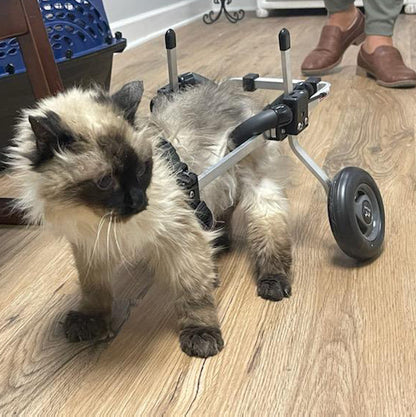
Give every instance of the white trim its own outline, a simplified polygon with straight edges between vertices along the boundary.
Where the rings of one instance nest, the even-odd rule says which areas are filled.
[[[282,8],[286,9],[307,8],[324,8],[324,1],[320,0],[261,0],[257,0],[257,8],[262,9],[277,9]],[[356,0],[355,3],[356,6],[363,6],[363,0]],[[409,4],[415,3],[415,0],[404,0],[404,5]]]
[[[194,20],[202,17],[202,15],[208,11],[208,5],[206,0],[183,0],[173,4],[110,23],[112,31],[121,31],[123,35],[127,40],[127,49],[132,48],[151,39],[161,35],[169,28],[176,28],[187,24]]]
[[[308,8],[324,8],[324,1],[320,0],[261,0],[257,0],[257,8],[272,9],[287,9]],[[355,1],[356,5],[362,5],[362,1]]]
[[[228,11],[236,11],[242,9],[247,12],[248,11],[255,11],[257,7],[256,2],[256,0],[232,0],[232,4],[226,5]],[[211,10],[215,10],[219,9],[219,5],[215,5],[212,1],[210,5],[211,6]]]

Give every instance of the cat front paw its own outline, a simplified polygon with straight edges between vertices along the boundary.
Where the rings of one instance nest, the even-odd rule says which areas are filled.
[[[65,335],[70,342],[77,342],[95,340],[104,340],[113,336],[110,330],[108,322],[103,315],[89,315],[76,311],[69,311],[63,324]]]
[[[196,326],[192,327],[188,327],[181,331],[180,336],[180,345],[183,352],[190,356],[205,358],[216,355],[218,353],[223,349],[224,345],[220,329],[216,327]]]
[[[282,273],[277,274],[264,276],[260,278],[257,283],[257,289],[258,295],[264,299],[274,301],[279,301],[286,297],[291,297],[291,285],[287,276]]]

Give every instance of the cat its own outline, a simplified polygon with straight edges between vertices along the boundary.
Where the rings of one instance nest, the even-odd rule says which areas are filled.
[[[248,96],[226,82],[221,84],[208,82],[156,100],[153,112],[147,117],[136,113],[143,94],[143,82],[132,81],[112,95],[98,88],[73,88],[57,95],[40,100],[34,108],[23,110],[9,154],[12,177],[20,190],[17,205],[31,223],[41,223],[70,242],[79,278],[82,293],[78,311],[69,311],[64,324],[65,334],[70,341],[106,339],[111,331],[112,292],[111,278],[117,266],[127,259],[144,261],[156,277],[165,280],[172,292],[178,317],[180,346],[189,356],[206,357],[217,354],[224,346],[213,295],[217,280],[214,243],[219,237],[219,231],[204,230],[187,201],[184,191],[178,186],[174,173],[157,146],[162,137],[168,139],[191,171],[199,174],[233,149],[230,133],[237,125],[259,111],[258,105]],[[265,299],[278,301],[291,295],[291,240],[288,228],[288,202],[285,196],[284,180],[279,143],[265,140],[264,144],[224,174],[203,189],[201,195],[219,225],[239,206],[244,214],[248,250],[254,261],[258,294]],[[226,239],[231,230],[226,226],[221,232]]]

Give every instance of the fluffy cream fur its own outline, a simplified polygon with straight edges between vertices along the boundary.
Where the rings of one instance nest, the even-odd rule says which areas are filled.
[[[158,140],[162,136],[170,140],[190,169],[198,174],[219,160],[233,148],[228,135],[234,127],[259,110],[253,101],[243,94],[237,93],[228,85],[207,84],[178,94],[174,99],[159,99],[150,118],[138,117],[135,129],[123,117],[109,100],[100,100],[101,91],[73,89],[60,95],[42,100],[36,108],[24,111],[18,125],[14,146],[10,152],[13,177],[20,190],[18,207],[25,212],[31,222],[40,223],[71,243],[77,265],[83,295],[80,306],[83,322],[93,337],[102,337],[109,328],[105,326],[98,332],[91,329],[90,317],[100,317],[108,324],[111,313],[111,278],[114,268],[123,261],[145,260],[158,278],[166,279],[174,291],[180,323],[182,349],[190,355],[207,356],[217,353],[223,346],[212,295],[216,278],[212,243],[218,233],[203,230],[187,204],[182,190],[177,186],[175,176],[157,148]],[[264,146],[253,153],[224,175],[204,189],[202,197],[218,219],[239,204],[246,214],[248,244],[258,271],[259,294],[265,298],[279,299],[290,294],[288,279],[291,258],[286,216],[288,207],[283,188],[286,164],[282,163],[278,143],[265,142]],[[109,213],[101,216],[93,209],[67,197],[64,190],[109,169],[109,162],[99,149],[98,140],[110,132],[118,131],[140,156],[153,157],[153,175],[147,191],[148,208],[124,222],[116,222]],[[65,125],[75,135],[87,139],[88,145],[84,152],[75,154],[70,151],[58,150],[51,161],[34,170],[29,155],[36,151],[36,142],[27,116],[44,116],[50,109],[58,114]],[[67,324],[67,334],[70,338],[85,338],[79,324],[80,317],[71,315]]]

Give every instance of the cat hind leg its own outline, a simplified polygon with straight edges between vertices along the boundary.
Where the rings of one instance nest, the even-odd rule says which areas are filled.
[[[290,271],[292,262],[291,245],[291,239],[288,229],[287,218],[288,204],[282,188],[275,182],[266,178],[257,181],[246,179],[240,198],[240,206],[243,210],[247,233],[247,241],[249,252],[255,264],[257,287],[258,296],[268,300],[279,301],[291,295],[291,284]]]

